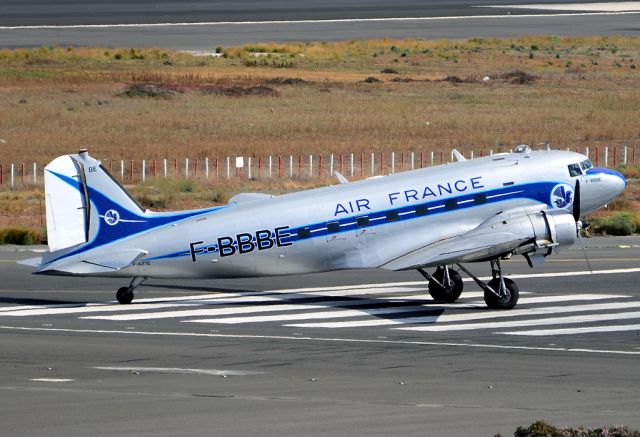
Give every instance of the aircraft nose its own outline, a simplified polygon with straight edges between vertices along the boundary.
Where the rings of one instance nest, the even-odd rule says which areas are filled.
[[[607,192],[614,198],[621,194],[626,187],[626,180],[624,176],[617,171],[606,168],[591,168],[587,173],[587,175],[596,174],[600,176],[606,184]]]

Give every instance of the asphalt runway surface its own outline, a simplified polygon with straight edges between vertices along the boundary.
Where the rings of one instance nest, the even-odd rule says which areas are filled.
[[[0,5],[0,47],[32,47],[46,45],[122,47],[160,47],[184,50],[209,51],[218,46],[240,45],[253,42],[328,41],[373,38],[428,38],[513,37],[523,35],[640,35],[639,15],[593,14],[570,11],[557,11],[500,7],[532,3],[521,0],[502,0],[487,2],[477,0],[449,1],[388,0],[298,1],[265,2],[256,0],[214,1],[196,0],[184,3],[176,0],[161,2],[144,0],[121,2],[66,0],[45,1],[35,0],[11,0]],[[533,3],[554,3],[548,0]],[[497,8],[481,7],[495,4]]]
[[[561,425],[625,424],[640,429],[640,373],[640,237],[591,239],[586,242],[595,274],[589,275],[580,247],[566,249],[535,270],[530,270],[520,256],[504,263],[505,269],[518,283],[522,294],[517,308],[510,311],[487,311],[477,285],[467,281],[461,300],[453,305],[436,304],[428,298],[423,280],[416,272],[350,271],[300,276],[211,281],[149,281],[138,288],[135,302],[127,307],[114,302],[114,293],[126,280],[34,276],[14,261],[34,256],[34,252],[5,247],[0,250],[0,421],[3,435],[232,435],[236,436],[327,435],[511,435],[517,426],[543,419]],[[487,274],[487,265],[468,265],[479,274]]]

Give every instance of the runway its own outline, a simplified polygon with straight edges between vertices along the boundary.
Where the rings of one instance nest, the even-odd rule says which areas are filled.
[[[183,50],[207,51],[219,46],[239,45],[253,42],[330,41],[370,38],[426,38],[515,37],[523,35],[639,35],[638,9],[610,8],[591,10],[520,9],[523,4],[532,3],[521,0],[488,2],[469,0],[451,2],[406,0],[395,2],[380,0],[363,3],[357,0],[341,1],[289,1],[265,3],[246,0],[234,2],[212,2],[197,0],[187,3],[169,1],[160,3],[142,0],[127,3],[93,2],[89,5],[75,0],[58,0],[49,4],[32,0],[24,2],[12,2],[0,8],[0,47],[32,47],[53,44],[69,46],[136,47],[159,47]],[[553,2],[545,0],[536,4]]]
[[[586,242],[595,274],[588,273],[580,248],[567,249],[537,270],[530,270],[520,258],[508,261],[505,268],[520,286],[521,299],[514,311],[488,311],[476,284],[467,281],[460,302],[442,305],[429,300],[421,277],[414,272],[352,271],[302,276],[215,281],[150,281],[139,288],[133,305],[115,304],[113,294],[123,281],[30,276],[28,267],[16,266],[13,261],[33,256],[33,252],[0,251],[0,329],[3,353],[0,368],[0,418],[8,435],[42,434],[53,435],[212,435],[469,435],[512,434],[516,427],[541,418],[562,425],[624,424],[640,428],[637,367],[640,357],[640,237],[591,239]],[[484,265],[470,265],[479,274],[487,273]]]

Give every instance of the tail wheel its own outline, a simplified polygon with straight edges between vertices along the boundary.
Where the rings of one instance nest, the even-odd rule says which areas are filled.
[[[132,290],[131,291],[129,287],[121,287],[121,288],[117,290],[116,297],[119,303],[122,304],[130,304],[134,298],[134,294]]]
[[[448,269],[449,278],[449,282],[448,286],[440,285],[445,283],[445,269],[439,268],[433,275],[434,280],[429,280],[428,289],[429,293],[435,301],[451,303],[456,301],[460,296],[463,290],[463,282],[459,273],[452,269]]]
[[[503,296],[497,296],[492,292],[485,290],[484,297],[485,302],[490,309],[511,309],[515,307],[519,298],[519,290],[514,281],[508,278],[504,278],[505,288]],[[493,278],[487,285],[497,292],[500,288],[500,282],[499,278]]]

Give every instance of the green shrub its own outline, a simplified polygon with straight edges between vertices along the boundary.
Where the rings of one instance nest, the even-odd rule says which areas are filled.
[[[30,245],[43,243],[45,240],[43,233],[32,229],[20,228],[7,228],[5,229],[0,229],[0,244]]]
[[[634,214],[627,212],[618,212],[608,217],[596,219],[592,221],[595,233],[603,232],[609,235],[623,236],[630,235],[637,232],[636,216]]]

